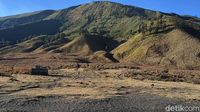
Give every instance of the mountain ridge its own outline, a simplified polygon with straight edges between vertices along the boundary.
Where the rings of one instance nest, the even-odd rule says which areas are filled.
[[[200,37],[200,20],[197,18],[172,14],[149,10],[137,7],[119,4],[119,3],[99,1],[71,7],[57,11],[51,10],[41,11],[3,18],[0,18],[0,55],[6,55],[10,53],[47,53],[52,54],[56,53],[64,55],[67,55],[75,53],[81,55],[87,56],[92,55],[94,60],[101,59],[109,61],[108,57],[101,58],[107,56],[107,52],[111,60],[116,60],[120,62],[130,62],[153,65],[161,65],[191,69],[200,69],[200,65],[197,65],[200,61],[199,41]],[[34,27],[36,23],[38,27]]]

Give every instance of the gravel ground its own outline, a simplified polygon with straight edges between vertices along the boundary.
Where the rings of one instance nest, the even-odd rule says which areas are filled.
[[[74,99],[69,98],[69,99],[57,96],[40,97],[28,98],[21,98],[17,99],[13,98],[16,96],[11,96],[7,97],[1,96],[0,105],[0,112],[165,112],[165,107],[169,105],[174,105],[195,106],[200,106],[200,102],[198,101],[187,102],[182,100],[166,98],[153,95],[145,94],[138,94],[137,91],[132,91],[131,94],[130,94],[123,96],[114,97],[96,100],[73,98]]]

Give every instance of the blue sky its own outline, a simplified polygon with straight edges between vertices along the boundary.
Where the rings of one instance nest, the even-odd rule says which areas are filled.
[[[96,0],[0,0],[0,16],[5,16],[18,14],[22,13],[35,11],[49,9],[61,9],[76,5],[77,5],[94,1]],[[200,17],[200,0],[108,0],[111,1],[129,5],[132,5],[148,9],[160,11],[165,12],[172,12],[183,15],[189,15],[196,16]]]

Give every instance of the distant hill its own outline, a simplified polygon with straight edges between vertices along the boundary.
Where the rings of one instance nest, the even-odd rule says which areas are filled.
[[[103,2],[99,1],[72,7],[58,11],[50,10],[41,11],[18,15],[0,18],[0,55],[5,55],[11,52],[14,53],[59,53],[66,54],[75,53],[88,56],[91,55],[91,59],[98,60],[100,56],[104,60],[114,60],[122,62],[131,62],[152,65],[162,65],[181,68],[192,69],[200,69],[200,45],[199,41],[200,37],[200,18],[189,16],[183,16],[175,14],[170,14],[144,9],[137,7],[124,5],[112,2]],[[106,53],[110,54],[110,56],[106,58]],[[84,32],[86,35],[82,35]]]

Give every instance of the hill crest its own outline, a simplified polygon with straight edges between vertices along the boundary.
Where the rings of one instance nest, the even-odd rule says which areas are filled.
[[[111,60],[115,60],[123,62],[131,62],[148,64],[153,65],[163,65],[191,69],[200,69],[200,65],[198,65],[199,59],[200,20],[197,18],[182,16],[175,14],[170,14],[144,9],[138,7],[123,5],[118,3],[99,1],[96,2],[80,5],[56,11],[50,10],[15,16],[0,18],[0,55],[3,55],[19,53],[33,54],[43,53],[69,55],[75,53],[80,55],[89,56],[91,55],[90,59],[98,60],[99,59],[109,61],[108,56]],[[80,32],[87,33],[83,36]]]

